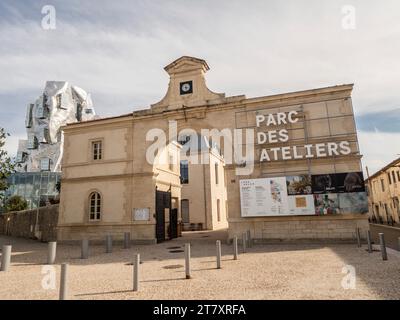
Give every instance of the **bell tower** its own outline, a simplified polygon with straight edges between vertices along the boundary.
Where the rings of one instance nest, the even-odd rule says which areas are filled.
[[[170,75],[170,80],[167,92],[163,99],[150,107],[155,110],[172,110],[182,108],[183,106],[188,107],[199,106],[206,105],[210,103],[216,103],[223,100],[225,97],[225,93],[214,93],[206,87],[205,74],[209,69],[209,67],[205,60],[200,59],[188,56],[182,56],[165,67],[164,70]]]

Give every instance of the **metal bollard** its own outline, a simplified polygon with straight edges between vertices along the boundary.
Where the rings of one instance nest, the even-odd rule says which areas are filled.
[[[217,269],[221,269],[221,242],[222,241],[218,240],[216,242],[216,247],[217,263]]]
[[[372,247],[371,234],[370,230],[367,230],[367,235],[368,251],[370,253],[372,253]]]
[[[67,300],[67,294],[68,290],[67,283],[67,276],[68,264],[64,263],[62,263],[61,266],[60,286],[59,296],[59,300]]]
[[[243,253],[247,252],[246,251],[246,237],[247,239],[245,231],[242,235],[242,241],[243,249]]]
[[[234,257],[234,260],[237,260],[238,258],[238,239],[236,235],[233,240]]]
[[[139,289],[139,276],[140,258],[140,254],[136,254],[134,260],[134,266],[133,283],[133,291],[138,291]]]
[[[55,242],[48,242],[48,255],[47,264],[51,265],[55,263],[56,255],[56,251],[57,243]]]
[[[106,238],[106,253],[112,253],[112,237],[111,235],[107,235]]]
[[[387,254],[385,242],[384,235],[384,233],[379,233],[380,245],[382,257],[383,260],[387,260],[388,259]]]
[[[356,231],[356,235],[358,248],[359,247],[363,246],[361,244],[360,231],[360,230],[357,226]]]
[[[130,232],[125,232],[124,235],[124,249],[126,249],[130,248]]]
[[[190,279],[191,278],[190,269],[190,243],[186,243],[185,246],[185,267],[186,279]]]
[[[8,271],[8,270],[10,266],[11,258],[12,246],[10,245],[3,245],[2,248],[2,255],[0,271]]]
[[[81,245],[81,259],[88,259],[89,255],[89,240],[87,239],[83,239]]]
[[[247,242],[249,248],[253,247],[252,246],[251,231],[249,230],[247,230],[247,240],[248,244]]]

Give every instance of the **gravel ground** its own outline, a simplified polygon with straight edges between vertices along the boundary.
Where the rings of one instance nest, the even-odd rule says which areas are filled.
[[[91,246],[91,257],[86,260],[80,260],[80,246],[59,245],[57,250],[56,273],[56,289],[42,289],[42,282],[46,274],[42,274],[47,257],[47,244],[29,240],[0,236],[0,244],[12,243],[13,247],[11,269],[7,272],[0,272],[0,299],[58,299],[58,286],[61,261],[69,263],[68,281],[69,299],[225,299],[400,299],[400,256],[389,253],[389,261],[382,261],[380,252],[367,253],[365,244],[362,249],[353,244],[322,245],[300,244],[284,244],[256,245],[249,249],[247,253],[239,255],[239,260],[232,260],[232,246],[222,244],[222,270],[216,270],[215,247],[215,239],[226,239],[225,232],[196,232],[186,234],[181,238],[155,245],[140,245],[124,250],[119,246],[115,246],[112,254],[106,254],[104,246]],[[132,259],[135,252],[140,252],[143,263],[140,266],[140,291],[132,292]],[[182,250],[185,242],[191,242],[192,259],[191,263],[193,279],[185,280],[184,252],[169,252],[173,250]],[[345,275],[341,269],[346,265],[355,266],[356,276],[356,288],[345,290],[341,284]]]
[[[372,237],[375,244],[379,244],[379,233],[384,233],[386,246],[395,250],[396,250],[400,251],[399,243],[400,233],[400,228],[393,227],[384,225],[372,224],[370,224],[370,228]]]

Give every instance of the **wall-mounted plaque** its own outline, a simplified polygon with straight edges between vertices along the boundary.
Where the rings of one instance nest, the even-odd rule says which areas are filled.
[[[136,221],[146,221],[150,220],[150,208],[134,208],[133,213],[133,220]]]

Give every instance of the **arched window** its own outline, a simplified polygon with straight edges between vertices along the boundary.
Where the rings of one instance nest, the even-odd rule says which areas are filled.
[[[90,194],[89,201],[89,220],[91,221],[95,221],[100,220],[101,214],[101,197],[99,193],[98,192],[94,192]]]

